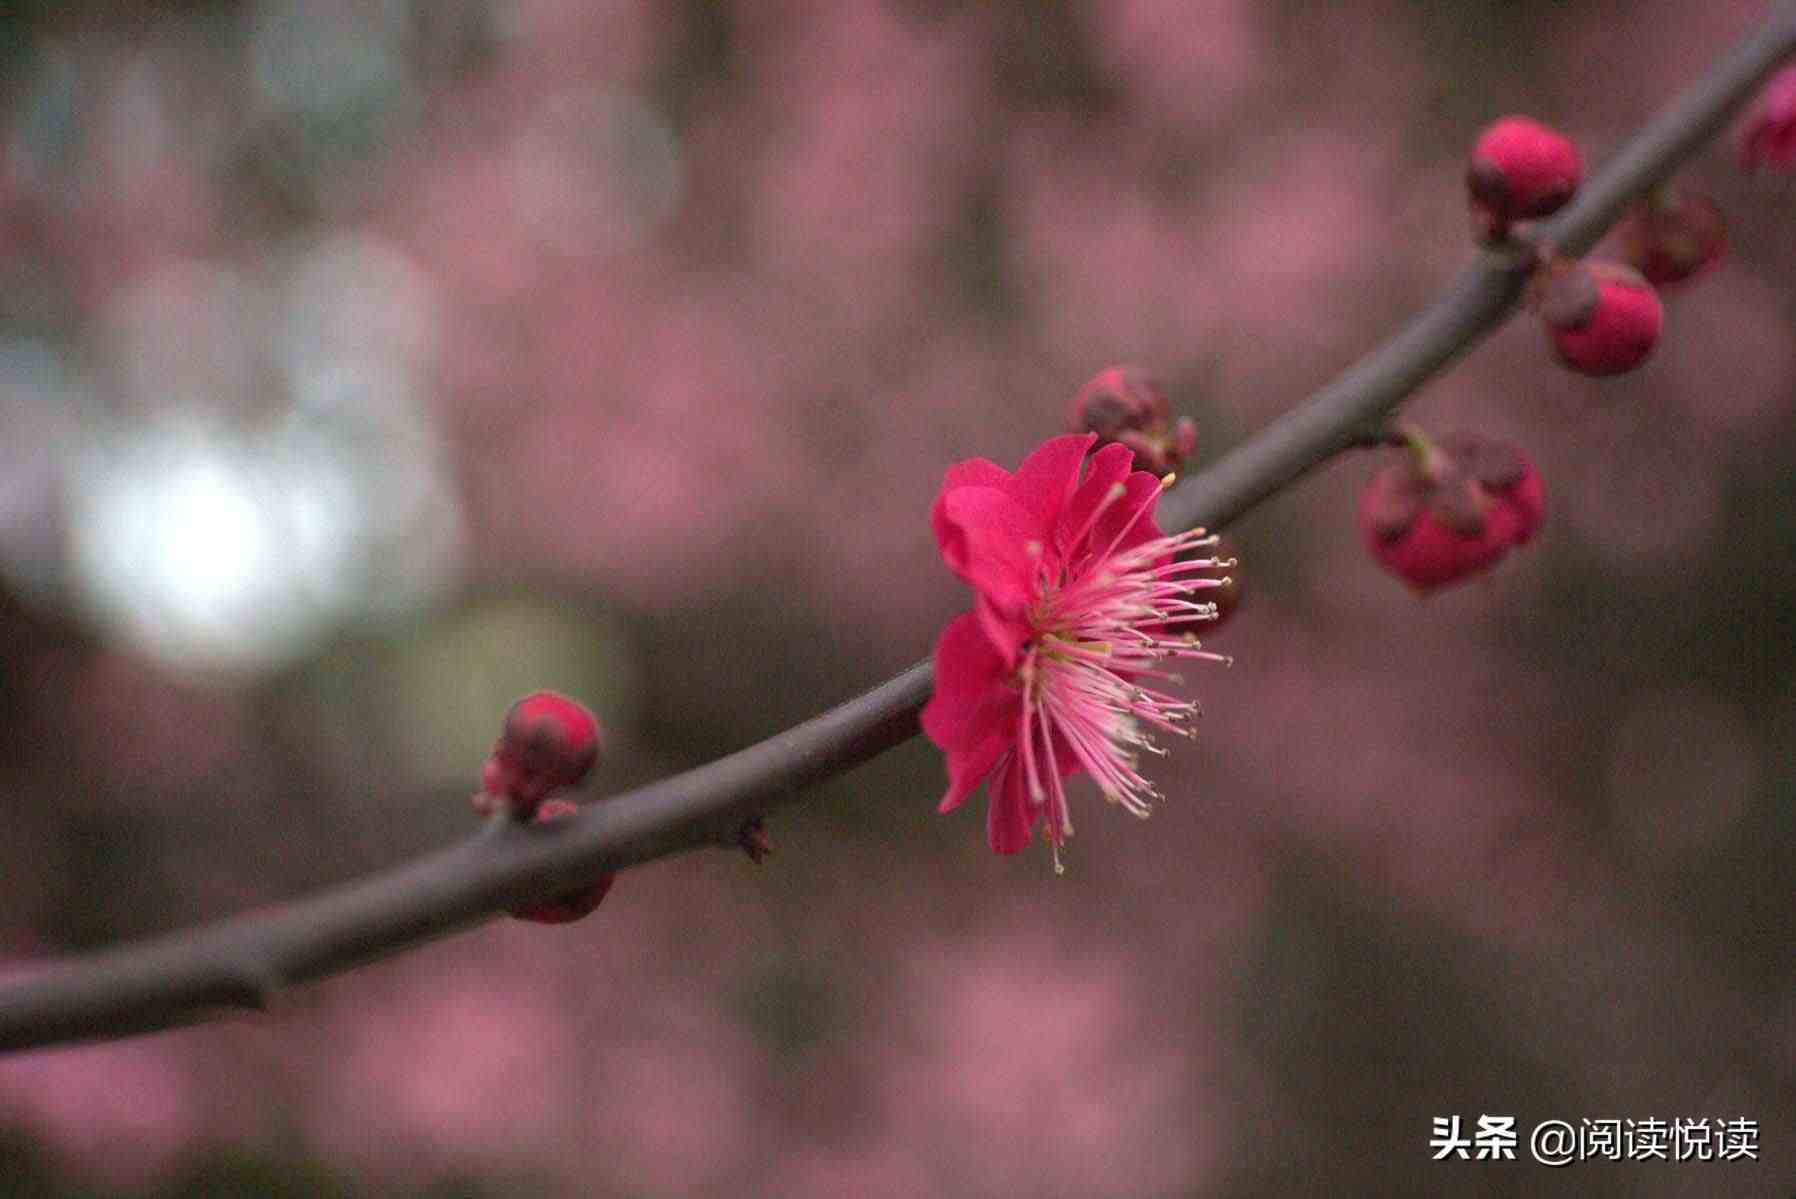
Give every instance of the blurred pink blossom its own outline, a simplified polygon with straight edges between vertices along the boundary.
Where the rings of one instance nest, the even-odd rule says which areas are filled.
[[[884,1121],[894,1142],[921,1149],[949,1175],[954,1191],[1054,1195],[1135,1195],[1193,1187],[1219,1164],[1232,1130],[1213,1119],[1195,1118],[1189,1103],[1196,1074],[1207,1069],[1200,1036],[1170,1055],[1142,1030],[1155,1024],[1154,1006],[1130,959],[1056,942],[1052,945],[1015,930],[970,942],[924,943],[914,948],[901,1003],[915,1027],[910,1035],[884,1052]]]
[[[510,980],[491,972],[444,972],[405,995],[380,1004],[358,1003],[353,1020],[341,1021],[319,1102],[312,1108],[313,1134],[332,1153],[377,1166],[390,1157],[394,1144],[410,1146],[442,1166],[472,1155],[522,1155],[548,1148],[568,1108],[570,1079],[561,1065],[573,1050],[569,1020],[546,989],[528,979]]]
[[[1144,122],[1163,121],[1209,128],[1222,125],[1235,115],[1235,105],[1264,75],[1267,11],[1249,0],[1122,0],[1091,7],[1088,11],[1103,64],[1140,102]]]
[[[868,0],[810,7],[798,28],[771,18],[771,10],[752,10],[742,32],[748,47],[762,55],[766,74],[759,98],[768,141],[750,168],[758,181],[752,235],[757,266],[774,278],[814,290],[834,311],[831,319],[864,330],[904,300],[907,292],[925,285],[920,256],[929,238],[941,233],[975,160],[975,143],[964,137],[966,122],[976,114],[981,91],[970,36],[952,21],[932,26],[903,22],[893,6]]]
[[[1741,146],[1742,164],[1749,169],[1765,168],[1787,170],[1796,166],[1796,67],[1786,67],[1771,78],[1765,85],[1747,122]]]
[[[187,1044],[168,1038],[59,1049],[0,1058],[0,1113],[39,1132],[79,1174],[115,1186],[138,1188],[150,1185],[177,1167],[204,1133],[203,1103],[190,1069]]]

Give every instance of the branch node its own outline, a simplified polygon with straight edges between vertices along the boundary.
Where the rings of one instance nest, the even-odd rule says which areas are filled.
[[[773,847],[765,829],[763,818],[756,816],[745,822],[738,831],[733,844],[742,849],[754,864],[759,865],[773,852]]]
[[[264,958],[251,958],[232,963],[231,975],[227,981],[226,988],[230,1000],[238,1006],[265,1013],[288,983],[281,970]]]

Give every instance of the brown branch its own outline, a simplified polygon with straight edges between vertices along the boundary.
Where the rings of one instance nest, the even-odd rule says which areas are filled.
[[[577,886],[596,874],[704,845],[734,845],[742,824],[812,784],[858,765],[916,734],[918,711],[931,690],[931,668],[924,662],[873,690],[794,728],[713,763],[587,807],[575,818],[549,826],[490,825],[478,836],[383,873],[288,904],[159,938],[17,971],[0,985],[0,1050],[130,1034],[198,1020],[220,1007],[258,1007],[283,986],[332,974]],[[1301,404],[1166,497],[1159,511],[1168,528],[1224,525],[1364,436],[1435,372],[1472,347],[1514,310],[1527,272],[1517,255],[1490,251],[1463,270],[1440,296],[1392,338]],[[1541,227],[1539,237],[1574,254],[1593,244],[1632,199],[1656,184],[1724,124],[1767,74],[1796,49],[1796,4],[1785,4],[1648,124],[1582,190],[1576,202]]]

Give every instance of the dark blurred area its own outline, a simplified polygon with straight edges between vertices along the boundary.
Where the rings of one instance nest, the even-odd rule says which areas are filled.
[[[978,3],[577,0],[116,1],[0,5],[0,788],[0,951],[23,962],[278,903],[470,832],[468,798],[508,703],[539,686],[580,695],[606,723],[600,790],[619,790],[762,738],[921,659],[967,595],[936,558],[925,515],[948,462],[978,454],[1014,466],[1101,366],[1144,363],[1200,428],[1200,462],[1257,429],[1389,333],[1467,258],[1463,153],[1484,121],[1518,110],[1565,127],[1595,164],[1759,17],[1756,3]],[[771,862],[698,854],[627,872],[595,915],[566,929],[498,922],[287,996],[271,1013],[147,1038],[0,1059],[0,1196],[325,1195],[1760,1195],[1796,1184],[1796,784],[1796,230],[1790,177],[1742,175],[1724,137],[1685,171],[1729,217],[1729,260],[1669,299],[1667,336],[1643,371],[1600,383],[1554,368],[1533,322],[1519,318],[1418,395],[1408,413],[1428,429],[1472,428],[1526,446],[1547,479],[1546,529],[1490,577],[1419,602],[1363,555],[1351,511],[1371,458],[1337,462],[1232,527],[1248,601],[1217,641],[1235,668],[1187,672],[1207,717],[1155,772],[1169,798],[1146,829],[1081,787],[1065,877],[1040,853],[993,858],[976,805],[939,818],[940,757],[914,742],[777,814]],[[1540,1120],[1753,1119],[1759,1161],[1531,1163],[1524,1135]],[[1522,1161],[1431,1161],[1434,1118],[1516,1116]]]

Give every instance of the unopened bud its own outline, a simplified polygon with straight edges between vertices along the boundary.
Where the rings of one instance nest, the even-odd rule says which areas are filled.
[[[1529,541],[1544,518],[1543,480],[1529,460],[1515,446],[1467,433],[1451,434],[1432,444],[1412,431],[1411,449],[1401,460],[1376,473],[1360,496],[1359,519],[1363,541],[1378,563],[1421,593],[1454,582],[1493,565],[1511,548]]]
[[[1625,373],[1640,365],[1655,347],[1663,326],[1663,306],[1655,290],[1639,272],[1616,262],[1558,262],[1549,265],[1541,281],[1538,297],[1538,313],[1559,358],[1566,366],[1594,377]]]
[[[508,712],[501,736],[482,768],[482,793],[474,799],[477,808],[487,810],[506,805],[518,819],[530,819],[544,799],[555,791],[579,785],[595,765],[599,755],[599,725],[592,712],[577,702],[556,692],[538,691],[518,701]]]
[[[1134,468],[1160,474],[1177,470],[1196,445],[1195,423],[1187,417],[1172,421],[1169,403],[1155,381],[1137,366],[1114,366],[1102,370],[1084,385],[1074,399],[1069,412],[1068,430],[1078,433],[1091,432],[1099,435],[1098,447],[1112,442],[1124,445],[1134,453]]]
[[[1725,222],[1716,204],[1704,195],[1681,192],[1674,195],[1654,196],[1630,209],[1615,229],[1624,259],[1654,285],[1660,288],[1693,279],[1720,260],[1726,248]]]
[[[1473,147],[1466,175],[1475,235],[1482,242],[1502,241],[1514,221],[1536,219],[1551,214],[1570,200],[1581,182],[1582,164],[1576,147],[1567,136],[1530,118],[1513,114],[1495,121],[1481,132]]]

